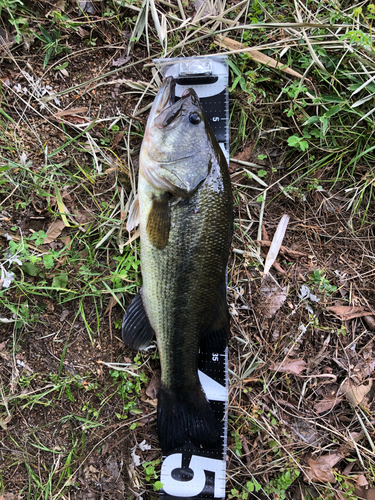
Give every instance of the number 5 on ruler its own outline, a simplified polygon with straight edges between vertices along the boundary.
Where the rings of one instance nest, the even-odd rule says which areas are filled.
[[[206,476],[205,471],[212,472],[215,474],[214,481],[214,498],[225,498],[225,461],[193,455],[192,456],[188,467],[193,471],[193,478],[189,481],[180,481],[173,478],[172,475],[173,469],[182,469],[182,453],[177,453],[168,456],[163,462],[161,472],[161,480],[164,492],[170,495],[175,495],[179,497],[187,497],[199,495],[203,490],[206,484]]]

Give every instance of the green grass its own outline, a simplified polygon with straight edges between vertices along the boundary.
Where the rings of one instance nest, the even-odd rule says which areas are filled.
[[[369,0],[357,7],[344,0],[329,3],[253,0],[225,6],[210,18],[194,21],[194,8],[185,2],[151,2],[106,0],[95,4],[96,13],[83,12],[67,1],[61,9],[20,0],[0,0],[0,17],[10,36],[4,48],[6,65],[0,81],[0,258],[3,286],[0,290],[0,342],[4,363],[1,371],[0,420],[6,441],[5,460],[12,473],[0,476],[0,494],[18,491],[22,498],[58,500],[81,489],[85,467],[95,456],[95,469],[114,432],[124,432],[125,462],[130,460],[130,450],[143,439],[143,429],[153,429],[152,406],[145,404],[145,390],[158,364],[155,350],[139,356],[119,345],[119,331],[125,306],[141,287],[139,241],[127,245],[126,216],[136,185],[139,151],[149,107],[158,86],[151,58],[188,56],[229,51],[231,155],[242,163],[235,162],[234,188],[237,214],[230,274],[230,302],[237,308],[241,286],[246,306],[233,321],[229,436],[228,498],[249,498],[260,488],[270,498],[293,498],[294,487],[303,488],[305,497],[332,498],[336,488],[345,497],[354,499],[355,474],[343,475],[343,467],[356,458],[373,486],[374,453],[370,441],[361,441],[335,470],[336,484],[329,486],[315,482],[312,491],[303,482],[306,455],[316,449],[308,443],[295,445],[289,420],[281,416],[278,400],[300,407],[305,396],[310,402],[320,396],[311,379],[267,372],[270,365],[301,342],[321,351],[320,334],[329,334],[337,352],[357,337],[347,325],[326,320],[324,306],[334,299],[372,305],[371,285],[351,279],[350,297],[339,294],[350,286],[339,278],[327,255],[283,279],[288,291],[289,310],[283,309],[283,321],[267,324],[257,310],[263,258],[255,240],[262,239],[259,219],[272,227],[275,206],[278,218],[285,209],[296,215],[290,230],[297,250],[313,252],[317,237],[324,233],[336,214],[342,226],[323,241],[339,241],[342,235],[359,245],[354,253],[348,245],[341,258],[351,258],[345,276],[353,269],[368,280],[374,274],[372,253],[375,162],[374,130],[375,56],[373,28],[375,7]],[[155,439],[151,453],[142,455],[142,466],[121,473],[129,487],[154,498],[159,487],[160,458]],[[327,449],[346,444],[345,433],[315,414],[317,425],[324,428]],[[243,44],[241,49],[231,50],[215,45],[219,34]],[[255,48],[282,65],[277,68],[257,61],[248,49]],[[299,299],[300,277],[321,302]],[[349,413],[352,432],[362,432],[363,415]],[[59,221],[60,233],[46,245],[49,227]],[[284,268],[294,270],[294,260],[279,259]],[[250,446],[256,439],[262,451],[260,457]],[[310,247],[297,246],[306,233]],[[132,58],[120,66],[112,66],[113,60]],[[342,361],[337,383],[345,378]],[[302,78],[286,73],[286,67],[298,72]],[[24,484],[13,481],[18,469]],[[73,114],[55,115],[59,111],[71,109]],[[259,464],[254,468],[248,457],[255,457]],[[359,265],[354,254],[365,256]],[[337,374],[337,362],[329,365]]]

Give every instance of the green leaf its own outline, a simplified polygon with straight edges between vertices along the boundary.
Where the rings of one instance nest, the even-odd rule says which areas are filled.
[[[236,87],[238,83],[240,80],[241,76],[237,76],[233,82],[231,89],[232,92]]]
[[[157,491],[163,488],[163,483],[160,481],[156,481],[153,486],[155,492],[156,491]]]
[[[67,397],[70,401],[74,402],[75,400],[72,393],[71,389],[69,385],[66,385],[65,389],[65,393]]]
[[[253,482],[249,481],[250,482],[247,482],[246,486],[249,491],[252,492],[253,492],[255,488],[255,484],[254,486]]]
[[[46,52],[45,58],[44,60],[43,69],[45,69],[53,52],[54,48],[53,47],[49,47]]]
[[[328,118],[336,114],[341,110],[341,106],[339,105],[338,105],[331,107],[325,114],[325,116]]]
[[[290,136],[287,141],[289,146],[296,147],[299,143],[301,138],[296,135],[292,135],[294,136]]]
[[[50,269],[53,267],[54,263],[54,259],[52,255],[50,254],[45,254],[47,255],[43,255],[43,260],[44,266],[46,269]]]
[[[239,81],[241,89],[245,92],[247,91],[246,81],[244,77],[242,76],[240,76],[240,80]]]
[[[52,284],[52,288],[61,289],[61,288],[65,289],[68,282],[68,275],[67,273],[63,273],[59,275],[58,275],[53,278]]]
[[[64,62],[62,65],[60,65],[54,68],[56,70],[62,70],[66,68],[69,64],[69,61]],[[114,128],[113,126],[112,128]]]
[[[43,231],[41,230],[37,232],[34,232],[30,238],[32,240],[34,240],[36,245],[40,245],[44,243],[45,239],[47,238],[47,234]]]
[[[320,117],[320,120],[323,126],[323,134],[325,134],[328,128],[329,122],[328,118],[324,116]]]
[[[303,126],[305,126],[315,123],[319,121],[319,117],[317,116],[314,116],[310,117],[307,121],[303,123]]]
[[[346,100],[337,96],[333,95],[323,95],[318,98],[321,102],[334,103],[344,103]],[[358,88],[360,85],[362,84],[358,84]]]
[[[241,75],[241,71],[239,69],[232,61],[228,60],[227,62],[230,67],[237,76],[240,76]]]
[[[37,276],[40,270],[39,269],[39,268],[30,262],[24,262],[22,266],[22,268],[25,272],[31,276]]]
[[[43,34],[46,41],[51,42],[53,41],[52,37],[50,35],[43,27],[39,25],[40,28]]]

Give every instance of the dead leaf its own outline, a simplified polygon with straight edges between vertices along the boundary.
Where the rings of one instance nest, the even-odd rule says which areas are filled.
[[[288,274],[281,266],[278,262],[275,261],[273,264],[273,268],[281,274],[285,276],[289,275]]]
[[[7,425],[11,420],[12,416],[13,415],[9,414],[2,418],[0,416],[0,428],[4,428],[2,429],[7,430]],[[2,497],[0,497],[0,500],[1,500]]]
[[[285,301],[287,296],[287,288],[285,287],[281,288],[274,283],[272,284],[269,282],[264,282],[261,286],[261,293],[264,299],[262,304],[263,308],[263,313],[266,318],[272,318],[281,307]]]
[[[262,238],[264,241],[268,243],[269,241],[269,245],[270,247],[271,243],[269,236],[265,227],[264,223],[263,222],[261,228]]]
[[[72,241],[70,236],[65,236],[67,237],[62,237],[61,240],[70,250],[71,247],[71,243]]]
[[[318,414],[323,413],[331,409],[335,406],[342,401],[343,397],[338,397],[335,395],[328,395],[322,400],[317,402],[314,406],[315,410]]]
[[[46,16],[50,16],[54,14],[52,13],[59,12],[65,12],[65,0],[57,0],[57,1],[53,7],[46,15]]]
[[[290,427],[295,433],[297,438],[298,438],[304,442],[309,444],[313,446],[319,446],[322,440],[322,436],[319,432],[314,425],[303,419],[299,418],[295,418],[290,420]],[[294,405],[289,405],[293,407],[293,411],[295,411],[299,402],[297,400]]]
[[[251,144],[245,147],[242,152],[238,153],[235,157],[232,157],[237,160],[248,161],[252,152],[253,152],[254,147],[254,143],[251,143]],[[242,165],[232,162],[231,161],[229,165],[230,171],[231,173],[238,169],[243,167]]]
[[[79,212],[75,217],[76,221],[81,225],[83,225],[87,224],[88,220],[88,219],[85,213],[83,212]]]
[[[269,368],[273,371],[282,372],[290,374],[298,375],[307,367],[307,363],[303,360],[300,359],[290,360],[287,359],[281,363],[275,363]]]
[[[161,382],[160,376],[155,374],[154,373],[151,380],[146,390],[146,394],[153,400],[157,398],[157,395],[160,388]]]
[[[0,351],[4,350],[6,347],[6,341],[5,341],[1,343],[0,344]]]
[[[73,200],[71,196],[68,192],[69,191],[64,190],[62,193],[62,199],[63,199],[65,203],[68,207],[73,204]]]
[[[373,354],[371,351],[370,357],[358,363],[354,366],[352,371],[353,377],[358,385],[370,377],[375,368],[375,359]]]
[[[86,226],[92,222],[94,221],[94,216],[90,213],[86,211],[85,212],[81,211],[80,210],[76,216],[75,215],[75,220],[82,226]],[[84,229],[86,230],[89,228],[87,227]]]
[[[375,331],[375,318],[374,318],[371,316],[364,316],[363,318],[366,323],[368,327],[371,331]]]
[[[125,134],[124,132],[120,132],[115,135],[115,136],[111,146],[113,148],[117,147],[120,142],[123,138]],[[108,170],[107,168],[106,173],[108,173],[109,168]]]
[[[81,117],[73,115],[69,115],[64,118],[66,119],[62,119],[63,122],[68,124],[71,123],[76,123],[83,124],[88,123],[92,120],[90,118],[86,117]]]
[[[116,60],[113,60],[112,62],[112,66],[114,66],[118,67],[122,66],[128,62],[131,58],[131,56],[126,56],[128,57],[120,57]]]
[[[363,474],[359,474],[356,479],[356,482],[358,486],[367,486],[368,484],[368,482],[366,478]]]
[[[120,304],[120,299],[122,295],[123,294],[119,293],[114,296],[111,297],[106,309],[104,313],[104,315],[106,315],[111,312],[113,307],[118,304]]]
[[[305,471],[309,478],[314,481],[335,483],[336,479],[331,468],[340,461],[343,457],[335,453],[324,455],[316,459],[309,457],[307,461],[310,468]]]
[[[53,312],[54,310],[54,303],[52,301],[46,300],[45,302],[46,306],[46,310],[49,312]]]
[[[330,306],[332,307],[327,307],[327,311],[331,312],[335,314],[340,317],[342,321],[346,321],[357,317],[368,316],[375,314],[364,307],[360,306]]]
[[[146,403],[155,408],[157,408],[158,402],[157,398],[153,399],[149,399],[145,393],[142,393],[141,398],[141,400],[145,403]]]
[[[65,309],[61,314],[59,320],[61,322],[65,321],[65,319],[69,316],[70,312],[68,309]]]
[[[47,238],[44,240],[44,244],[48,244],[53,242],[61,233],[65,227],[63,220],[59,219],[55,220],[57,221],[52,222],[47,231]]]
[[[343,470],[342,473],[343,476],[349,476],[356,462],[351,462],[347,464]]]
[[[341,385],[340,390],[346,397],[351,405],[355,407],[362,402],[367,394],[370,390],[373,382],[371,378],[367,384],[363,384],[358,386],[356,386],[353,380],[347,378]]]
[[[357,494],[358,500],[375,500],[375,488],[366,489],[366,488],[362,486],[360,487],[357,486],[354,492],[356,496]]]
[[[78,114],[83,113],[88,111],[88,108],[86,107],[79,107],[75,108],[72,108],[65,110],[60,111],[55,113],[53,116],[56,118]],[[64,197],[64,192],[63,194],[63,199]]]
[[[95,7],[91,0],[78,0],[78,3],[80,8],[83,12],[87,12],[89,14],[95,14]]]
[[[37,199],[34,203],[34,200],[31,200],[34,208],[37,213],[41,214],[44,210],[43,202],[42,201]],[[39,204],[41,208],[38,207]]]
[[[246,47],[241,43],[228,37],[217,35],[218,41],[217,39],[214,43],[221,46],[224,44],[229,50],[234,50],[249,53],[250,57],[257,62],[261,63],[273,68],[276,68],[286,73],[299,78],[303,78],[303,75],[287,67],[283,64],[268,56],[259,51]]]
[[[249,159],[252,152],[253,152],[254,148],[254,143],[252,143],[249,145],[244,147],[243,151],[239,152],[234,158],[238,160],[245,160],[245,161]]]
[[[282,245],[281,245],[280,249],[280,253],[285,254],[286,254],[290,257],[297,259],[303,257],[307,257],[308,254],[303,252],[292,250]],[[255,243],[258,244],[263,247],[270,247],[272,243],[268,240],[264,239],[260,240],[255,240]]]

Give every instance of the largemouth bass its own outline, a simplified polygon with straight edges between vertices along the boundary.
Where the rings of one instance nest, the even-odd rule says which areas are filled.
[[[130,210],[127,228],[130,230],[140,223],[142,288],[127,309],[122,326],[122,339],[128,346],[139,349],[147,347],[155,333],[161,362],[161,386],[158,396],[158,431],[160,443],[164,454],[190,441],[195,446],[216,447],[220,438],[220,427],[205,396],[198,378],[198,354],[200,347],[213,352],[224,349],[229,335],[229,316],[226,299],[226,271],[232,232],[233,206],[231,186],[227,162],[210,127],[195,91],[191,89],[185,91],[180,101],[174,103],[174,81],[168,77],[163,83],[154,101],[148,120],[141,149],[138,194]]]

